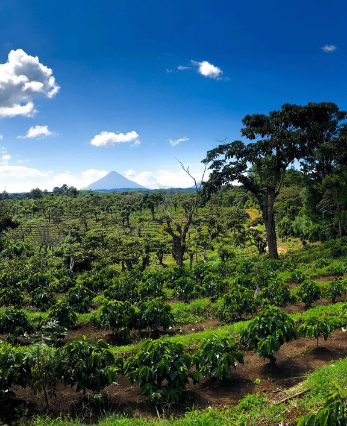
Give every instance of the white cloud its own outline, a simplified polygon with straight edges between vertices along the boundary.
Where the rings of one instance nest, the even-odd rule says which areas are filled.
[[[131,179],[132,177],[136,175],[135,171],[131,169],[130,169],[126,171],[125,170],[124,174],[126,178]]]
[[[0,163],[1,165],[5,165],[9,163],[8,162],[11,158],[12,157],[8,154],[3,154],[5,155],[2,155],[1,159],[2,161]]]
[[[30,117],[37,112],[34,107],[33,98],[41,95],[50,98],[54,97],[58,92],[60,88],[56,83],[52,74],[52,70],[39,62],[39,58],[28,55],[21,49],[13,50],[9,53],[7,62],[0,65],[0,117],[13,117],[19,115]]]
[[[321,48],[324,52],[328,53],[326,52],[332,52],[336,50],[337,48],[336,46],[332,45],[326,45]]]
[[[211,78],[216,80],[220,80],[222,78],[221,76],[224,72],[219,68],[213,65],[206,61],[199,62],[191,60],[192,65],[198,66],[198,72],[202,75],[206,77]]]
[[[3,138],[2,134],[1,136],[0,134],[0,140],[4,139]]]
[[[19,166],[4,165],[0,166],[0,178],[18,178],[22,179],[22,178],[47,176],[48,174],[37,169],[25,167],[26,166]]]
[[[192,67],[182,66],[178,66],[177,69],[180,70],[184,70],[189,69]]]
[[[125,134],[121,133],[108,132],[104,131],[97,135],[91,140],[90,144],[100,148],[102,146],[111,147],[115,145],[115,143],[132,142],[134,141],[134,145],[139,145],[140,141],[138,140],[139,136],[134,130]]]
[[[136,175],[131,175],[131,180],[132,180],[145,187],[150,189],[171,188],[187,188],[193,186],[194,182],[192,178],[183,170],[175,173],[170,170],[159,170],[155,172],[145,171],[140,173]],[[191,174],[197,180],[195,181],[200,182],[202,178],[202,170]],[[205,174],[205,179],[206,179],[211,171],[207,171]]]
[[[170,73],[174,70],[166,68],[167,75],[168,74]]]
[[[29,159],[21,159],[17,161],[19,162],[17,163],[23,163],[28,162],[31,160]]]
[[[56,136],[58,135],[54,132],[50,132],[48,129],[48,126],[43,126],[35,125],[37,126],[33,127],[30,128],[25,136],[19,136],[16,138],[21,138],[25,139],[30,138],[41,138],[39,139],[45,138],[49,136]]]
[[[168,142],[169,140],[170,145],[174,147],[175,146],[182,142],[187,141],[190,139],[186,137],[181,137],[183,138],[180,138],[176,140],[169,139]]]

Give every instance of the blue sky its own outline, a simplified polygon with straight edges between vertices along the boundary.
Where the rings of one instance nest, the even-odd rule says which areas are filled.
[[[202,172],[201,159],[226,136],[230,140],[239,139],[242,117],[249,113],[265,113],[278,108],[285,102],[301,104],[325,101],[334,102],[342,109],[347,109],[346,84],[346,24],[347,3],[340,1],[252,1],[245,2],[190,0],[124,0],[72,1],[34,0],[1,0],[0,5],[0,136],[0,189],[11,192],[28,191],[37,186],[49,190],[64,183],[82,188],[113,169],[147,187],[191,186],[192,182],[181,170],[175,157],[185,164],[198,179]]]

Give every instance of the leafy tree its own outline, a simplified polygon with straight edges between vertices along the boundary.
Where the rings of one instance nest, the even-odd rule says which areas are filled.
[[[205,340],[203,340],[198,351],[194,355],[194,361],[197,369],[204,377],[209,376],[216,376],[221,380],[225,379],[229,376],[230,368],[231,366],[235,368],[237,363],[244,364],[244,358],[243,353],[239,351],[235,343],[231,339],[225,338],[220,338],[216,335],[213,336]]]
[[[240,338],[241,342],[251,348],[256,350],[259,356],[263,358],[268,358],[273,365],[276,360],[274,353],[279,349],[281,345],[294,339],[297,339],[298,335],[296,330],[294,321],[290,317],[290,316],[284,313],[277,307],[270,307],[262,312],[250,322],[246,328],[241,333]]]
[[[141,393],[150,397],[153,402],[158,403],[168,402],[169,403],[179,401],[182,397],[190,376],[196,384],[199,380],[199,372],[188,372],[192,364],[192,358],[184,349],[182,344],[170,341],[164,338],[156,340],[147,340],[142,348],[135,357],[131,357],[124,363],[124,372],[129,374],[130,381],[138,383],[141,389]]]
[[[246,190],[253,195],[260,209],[266,230],[269,258],[278,258],[277,245],[277,239],[274,214],[274,205],[282,187],[286,171],[289,165],[298,160],[305,159],[314,154],[318,147],[328,142],[322,135],[328,134],[333,139],[340,130],[340,121],[346,117],[346,112],[340,112],[337,106],[332,103],[310,103],[304,106],[284,104],[279,111],[272,111],[267,115],[259,114],[247,115],[242,121],[245,127],[241,129],[241,135],[254,142],[246,144],[241,141],[235,141],[231,143],[223,143],[216,148],[208,152],[204,163],[211,163],[209,168],[213,170],[208,181],[204,186],[204,191],[211,192],[235,181],[240,182]]]
[[[74,341],[68,343],[60,349],[58,354],[59,358],[59,365],[60,373],[64,380],[64,385],[76,386],[76,392],[83,390],[84,397],[87,389],[98,392],[106,386],[117,380],[122,363],[120,359],[115,359],[115,357],[109,348],[109,346],[103,339],[94,344],[91,340],[92,335],[80,336],[75,337]]]
[[[317,349],[318,347],[318,339],[321,334],[326,342],[329,334],[334,330],[334,326],[331,320],[325,317],[321,318],[317,317],[312,317],[308,319],[299,327],[298,332],[299,336],[308,336],[313,337],[317,339]]]

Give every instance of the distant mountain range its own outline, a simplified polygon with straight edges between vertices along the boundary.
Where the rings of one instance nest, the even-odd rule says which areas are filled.
[[[136,189],[141,190],[145,190],[148,189],[140,185],[135,182],[128,179],[123,176],[115,171],[111,171],[107,175],[91,184],[85,189],[90,190],[103,190],[108,191],[113,190],[117,191],[122,190]]]

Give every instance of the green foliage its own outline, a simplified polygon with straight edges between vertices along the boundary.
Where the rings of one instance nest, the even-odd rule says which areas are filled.
[[[16,308],[20,308],[23,306],[24,302],[24,296],[22,292],[19,288],[15,287],[10,287],[0,290],[0,306],[12,306]]]
[[[320,299],[322,295],[320,287],[313,281],[305,281],[298,289],[296,295],[300,301],[305,303],[305,307],[309,307],[316,301]]]
[[[35,394],[43,392],[45,403],[47,408],[49,405],[49,397],[56,397],[56,388],[58,380],[57,368],[59,361],[56,356],[56,349],[49,346],[40,340],[39,342],[35,343],[28,354],[28,361],[30,366],[31,378],[30,385]]]
[[[90,306],[94,296],[93,291],[86,287],[80,284],[81,285],[77,285],[69,290],[67,294],[67,301],[69,305],[73,307],[76,311],[80,313],[87,312]]]
[[[168,402],[169,403],[179,401],[182,397],[190,376],[196,384],[199,380],[199,374],[196,372],[188,372],[192,364],[192,358],[184,349],[182,344],[172,342],[164,338],[156,340],[147,340],[142,348],[135,357],[131,357],[124,363],[124,372],[129,374],[130,382],[137,382],[141,389],[141,393],[150,397],[153,402],[158,403]]]
[[[341,297],[343,293],[347,292],[346,291],[346,284],[343,280],[339,279],[335,279],[329,283],[327,288],[326,297],[331,299],[334,304],[335,302],[337,297]]]
[[[108,345],[103,339],[94,344],[91,340],[92,335],[88,336],[77,336],[73,342],[69,342],[62,348],[58,351],[60,373],[64,380],[64,385],[76,386],[76,392],[83,390],[84,395],[87,389],[98,392],[106,386],[117,380],[122,363],[120,359],[116,359],[110,350]]]
[[[175,322],[171,307],[169,304],[165,304],[161,298],[154,298],[146,301],[142,301],[138,303],[139,314],[138,321],[138,329],[150,328],[152,330],[156,332],[160,326],[165,330],[174,325]]]
[[[138,301],[140,298],[138,290],[135,283],[128,280],[129,279],[119,278],[121,279],[116,279],[112,281],[112,285],[109,286],[104,292],[104,296],[110,300],[114,300],[123,301],[123,302],[128,301],[133,303]]]
[[[221,296],[227,285],[225,281],[224,281],[215,274],[213,273],[209,273],[204,277],[202,282],[203,292],[204,296],[208,296],[212,297],[216,299]]]
[[[313,337],[317,339],[317,349],[318,347],[318,340],[320,335],[323,335],[325,341],[327,340],[328,336],[334,329],[334,325],[330,319],[326,317],[310,317],[299,327],[298,332],[299,336],[308,336]]]
[[[334,381],[333,383],[337,391],[331,393],[326,399],[323,407],[319,409],[317,413],[310,412],[303,417],[297,420],[295,426],[347,426],[347,403],[346,405],[347,392],[339,386],[337,382]]]
[[[240,338],[241,342],[251,348],[256,350],[259,356],[263,358],[268,358],[273,364],[275,361],[274,354],[280,347],[283,344],[297,338],[297,333],[294,322],[290,317],[290,316],[284,313],[277,307],[270,307],[262,312],[250,322],[246,328],[241,333]]]
[[[70,289],[74,287],[76,285],[76,281],[73,277],[67,276],[62,276],[62,277],[58,279],[57,283],[55,286],[56,290],[59,292],[65,293],[66,292]]]
[[[258,296],[257,296],[259,300],[263,301],[267,301],[276,306],[283,307],[288,306],[286,305],[293,302],[293,296],[291,296],[290,291],[289,285],[283,282],[282,280],[277,279],[270,282],[268,286],[261,291]]]
[[[55,344],[59,339],[63,339],[66,335],[67,333],[67,329],[61,325],[60,325],[58,320],[53,319],[46,321],[42,321],[41,326],[39,332],[42,339],[47,340],[52,340]]]
[[[297,269],[291,273],[291,279],[294,283],[298,284],[302,283],[305,279],[305,275],[304,274],[301,270]]]
[[[194,355],[194,362],[198,371],[205,377],[208,376],[215,376],[222,380],[227,378],[229,374],[231,366],[235,368],[238,362],[243,364],[244,360],[243,353],[239,351],[235,343],[230,338],[221,338],[216,335],[214,335],[202,342],[198,351]]]
[[[187,277],[183,277],[176,280],[174,289],[175,291],[175,295],[181,300],[188,302],[193,299],[197,298],[199,295],[199,287],[195,285],[195,284],[191,278]]]
[[[34,327],[28,318],[25,312],[21,310],[11,307],[9,307],[0,312],[0,334],[10,334],[15,338],[20,336],[24,336],[34,331]]]
[[[28,362],[27,355],[22,348],[0,341],[0,395],[6,391],[7,395],[14,396],[14,393],[9,391],[13,386],[19,385],[25,388],[30,382],[30,367]]]
[[[37,307],[39,310],[43,310],[44,311],[48,309],[53,305],[55,301],[55,297],[53,292],[50,288],[46,287],[39,287],[30,292],[30,299],[29,301],[30,305]]]
[[[150,280],[150,279],[140,284],[138,291],[139,291],[140,300],[143,300],[147,298],[158,297],[164,297],[165,295],[162,286],[162,284],[156,280]]]
[[[52,306],[48,314],[48,320],[54,320],[58,321],[59,325],[65,328],[69,329],[75,327],[77,320],[77,314],[67,302],[63,300],[58,300],[56,304]]]
[[[223,297],[223,303],[219,311],[219,316],[220,320],[224,323],[229,323],[234,321],[238,318],[241,319],[242,315],[246,315],[250,314],[252,315],[256,312],[257,308],[253,294],[254,292],[245,287],[235,286]]]
[[[137,310],[130,302],[126,301],[125,302],[119,301],[109,301],[102,307],[99,315],[94,318],[95,324],[99,326],[104,327],[107,329],[112,329],[113,333],[117,333],[123,337],[129,336],[131,328],[136,328],[137,324],[137,319],[138,315]]]
[[[35,274],[29,276],[28,279],[23,282],[23,285],[25,289],[29,292],[33,291],[34,290],[39,287],[48,287],[50,283],[51,279],[50,275],[48,274],[35,273]]]

